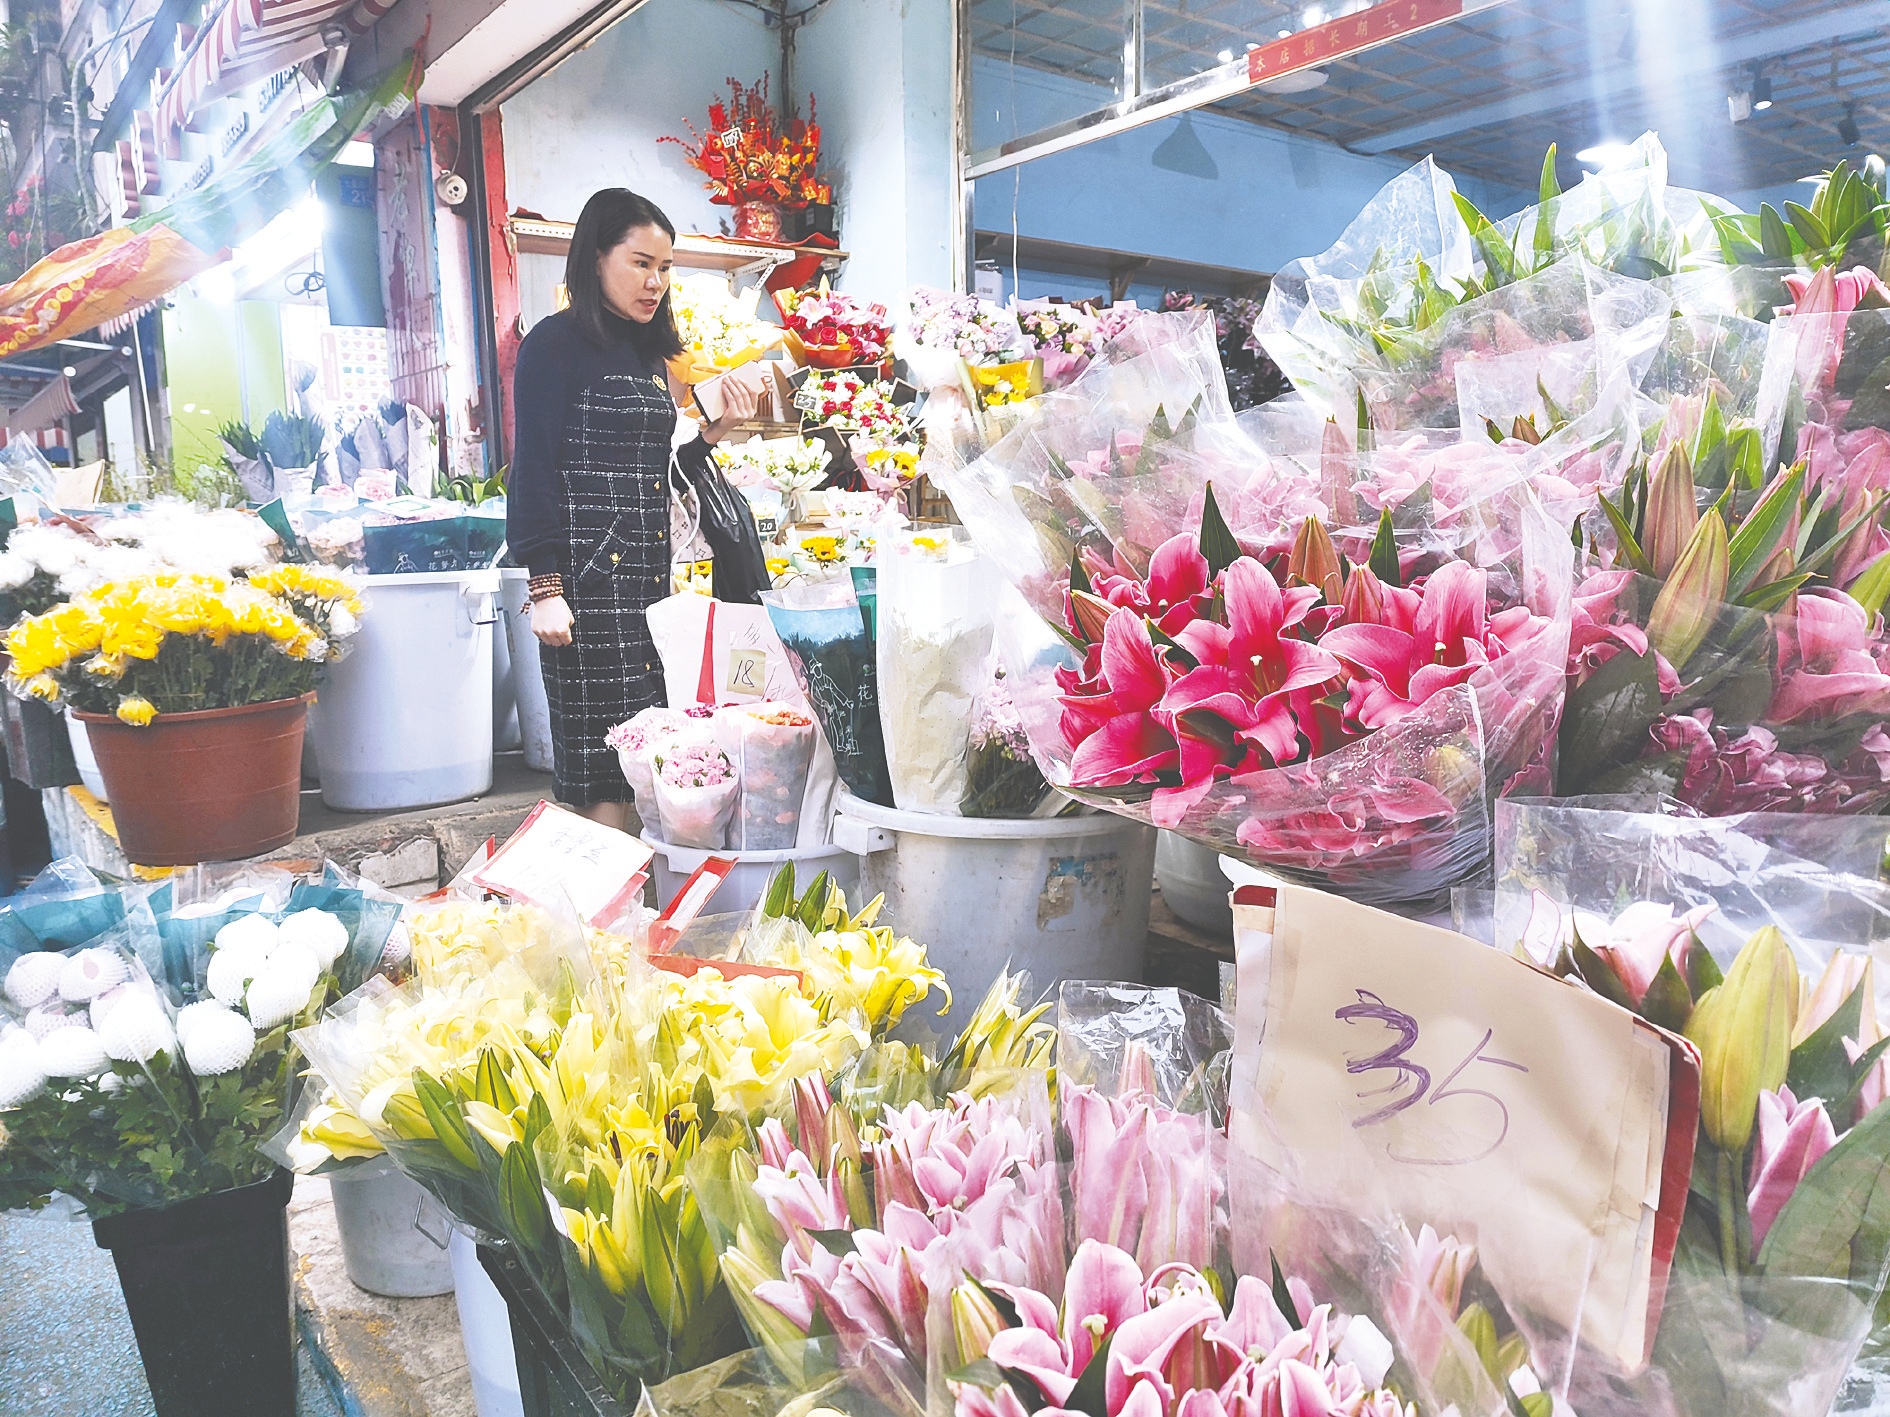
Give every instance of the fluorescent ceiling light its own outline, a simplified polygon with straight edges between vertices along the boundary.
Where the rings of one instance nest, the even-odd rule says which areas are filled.
[[[1577,160],[1584,164],[1605,168],[1628,160],[1635,156],[1637,150],[1633,145],[1615,142],[1597,144],[1581,150],[1576,155]]]
[[[1306,92],[1317,89],[1325,85],[1329,77],[1326,71],[1319,69],[1307,69],[1290,72],[1272,80],[1256,85],[1259,91],[1275,94],[1290,94]]]

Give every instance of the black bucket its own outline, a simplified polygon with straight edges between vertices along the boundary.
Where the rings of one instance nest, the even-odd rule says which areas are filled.
[[[241,1188],[189,1198],[161,1208],[136,1210],[93,1221],[96,1244],[112,1252],[159,1417],[296,1417],[297,1378],[286,1208],[293,1188],[293,1173],[279,1167],[268,1179]]]

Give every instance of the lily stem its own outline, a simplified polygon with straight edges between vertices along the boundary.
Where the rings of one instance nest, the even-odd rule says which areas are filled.
[[[1723,1266],[1737,1296],[1739,1289],[1739,1277],[1738,1228],[1735,1204],[1734,1156],[1730,1151],[1717,1148],[1717,1205]]]

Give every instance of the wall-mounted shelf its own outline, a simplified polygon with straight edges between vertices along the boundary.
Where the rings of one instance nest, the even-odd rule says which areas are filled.
[[[1015,265],[1024,270],[1084,276],[1108,281],[1114,299],[1122,299],[1131,284],[1159,285],[1169,289],[1187,289],[1202,293],[1257,297],[1264,295],[1272,275],[1255,271],[1093,247],[1022,235],[1015,239]],[[1007,232],[980,230],[976,232],[976,259],[1010,267],[1013,263],[1013,237]]]
[[[764,275],[775,267],[805,256],[818,256],[828,268],[837,268],[849,253],[822,246],[783,246],[747,242],[714,236],[681,233],[674,242],[675,265],[686,268],[710,270],[736,275]],[[573,229],[572,223],[516,216],[508,221],[518,252],[563,257],[568,253]]]

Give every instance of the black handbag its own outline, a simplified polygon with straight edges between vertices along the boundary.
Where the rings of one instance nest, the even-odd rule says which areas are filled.
[[[713,558],[714,598],[732,603],[759,604],[761,592],[773,588],[761,539],[746,497],[726,480],[707,442],[699,438],[675,451],[671,465],[672,485],[679,494],[693,492],[701,536],[708,545]]]

